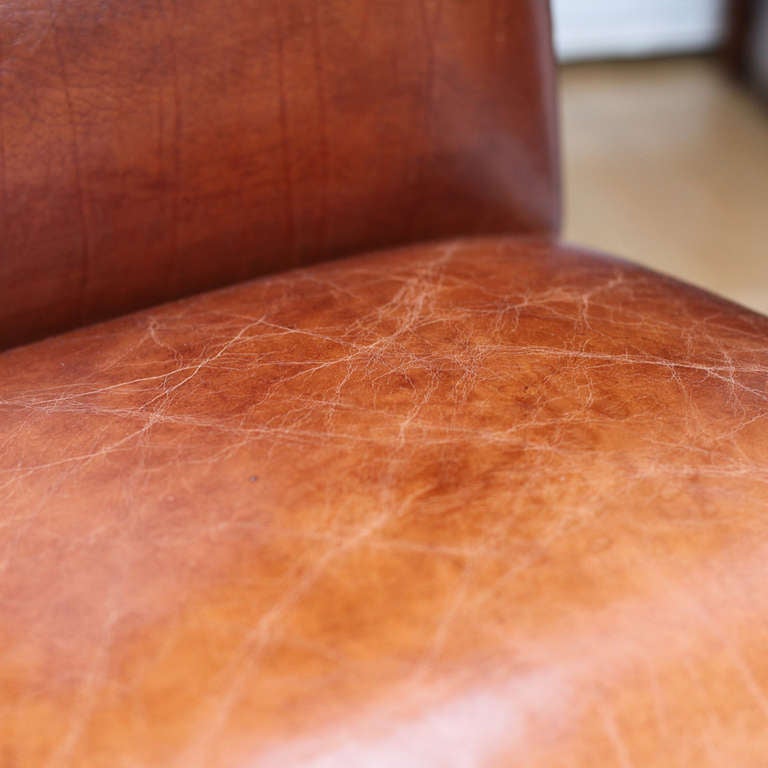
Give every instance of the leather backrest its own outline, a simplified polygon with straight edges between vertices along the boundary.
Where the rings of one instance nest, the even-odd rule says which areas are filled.
[[[148,305],[291,266],[414,241],[477,234],[555,231],[560,216],[549,11],[543,0],[134,0],[11,0],[0,7],[0,344],[7,346]]]

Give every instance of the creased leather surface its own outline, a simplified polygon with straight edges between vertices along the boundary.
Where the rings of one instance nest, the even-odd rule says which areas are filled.
[[[768,319],[628,264],[537,241],[489,240],[438,245],[348,260],[272,277],[65,335],[0,355],[0,757],[9,766],[755,766],[768,755],[767,484]]]
[[[291,266],[419,240],[473,234],[549,231],[556,227],[558,213],[553,74],[547,3],[536,0],[286,0],[176,1],[13,0],[0,4],[0,347],[21,343],[91,321]]]

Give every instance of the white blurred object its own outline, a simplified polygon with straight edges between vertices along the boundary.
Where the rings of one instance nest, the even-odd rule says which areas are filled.
[[[617,57],[629,57],[692,52],[711,49],[719,43],[723,35],[725,0],[552,0],[557,55],[563,61]]]

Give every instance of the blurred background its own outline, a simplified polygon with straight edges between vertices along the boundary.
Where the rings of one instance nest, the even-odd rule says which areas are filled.
[[[768,315],[768,0],[553,0],[556,47],[559,55],[565,184],[565,239],[619,254],[631,260],[685,279]]]

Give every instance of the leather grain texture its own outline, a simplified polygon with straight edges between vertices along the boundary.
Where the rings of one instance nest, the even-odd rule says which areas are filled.
[[[547,3],[536,0],[280,0],[176,1],[13,0],[0,5],[0,347],[17,344],[102,318],[292,266],[413,241],[472,234],[545,232],[558,226],[558,189],[552,61]]]
[[[527,766],[762,766],[768,750],[768,592],[768,319],[639,267],[539,240],[487,239],[413,248],[302,269],[179,302],[4,353],[0,363],[0,754],[8,766]]]

